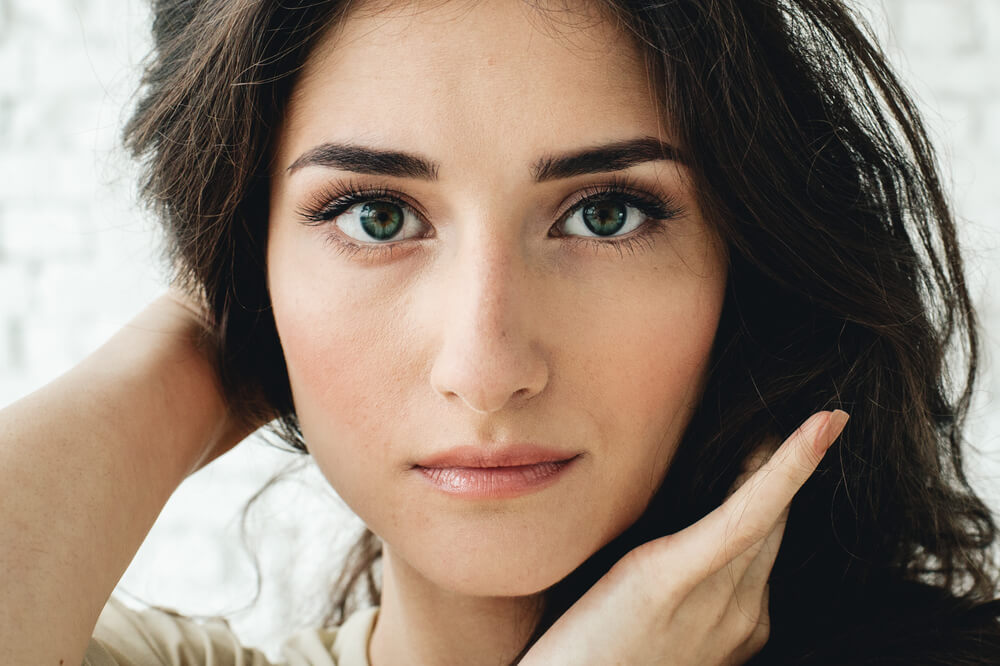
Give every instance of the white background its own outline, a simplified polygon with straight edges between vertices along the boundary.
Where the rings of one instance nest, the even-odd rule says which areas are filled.
[[[6,405],[65,371],[109,336],[163,288],[156,224],[135,204],[134,168],[116,145],[149,43],[146,3],[121,0],[0,0],[0,406]],[[275,490],[255,514],[255,541],[265,577],[262,597],[256,608],[234,613],[252,600],[255,587],[251,561],[238,542],[238,516],[241,505],[279,467],[292,459],[253,439],[186,481],[167,505],[118,589],[126,598],[175,607],[187,614],[227,613],[245,643],[266,648],[272,656],[282,635],[315,621],[339,553],[360,526],[313,468]],[[1000,508],[1000,305],[1000,165],[1000,0],[866,0],[861,4],[923,109],[937,143],[959,219],[972,290],[983,321],[986,356],[968,437],[980,450],[969,465],[975,481],[993,507]]]

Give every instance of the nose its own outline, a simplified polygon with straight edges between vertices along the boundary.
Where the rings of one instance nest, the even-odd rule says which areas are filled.
[[[439,320],[435,324],[439,331],[441,343],[434,359],[430,379],[435,391],[450,401],[460,400],[476,413],[487,414],[531,399],[542,391],[548,383],[549,369],[537,332],[539,299],[533,298],[532,283],[525,262],[510,239],[486,241],[483,234],[474,234],[454,256],[455,262],[439,295],[444,294]]]

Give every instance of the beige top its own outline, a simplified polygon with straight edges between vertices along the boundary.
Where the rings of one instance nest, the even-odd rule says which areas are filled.
[[[300,631],[284,641],[281,646],[282,662],[270,662],[259,649],[242,646],[224,618],[215,618],[203,622],[163,609],[132,610],[113,595],[102,611],[81,666],[369,666],[367,648],[378,611],[377,607],[355,611],[337,630],[311,629]]]

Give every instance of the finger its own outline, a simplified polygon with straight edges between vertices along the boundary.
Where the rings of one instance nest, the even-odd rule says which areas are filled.
[[[751,620],[756,619],[762,592],[766,587],[783,535],[788,515],[787,507],[769,535],[763,540],[745,551],[721,569],[699,583],[688,595],[688,601],[702,608],[715,608],[720,616],[734,611]]]
[[[764,647],[770,635],[770,622],[768,613],[769,595],[769,580],[787,523],[789,511],[787,506],[772,531],[764,540],[748,549],[722,570],[711,577],[716,578],[725,573],[729,574],[729,586],[730,604],[725,612],[725,632],[729,635],[740,637],[742,642],[730,657],[732,664],[743,664]]]
[[[787,523],[789,511],[787,507],[770,534],[759,544],[754,545],[733,561],[733,575],[736,581],[735,592],[737,603],[741,608],[747,608],[751,611],[755,610],[761,593],[766,589],[781,543]],[[752,553],[753,557],[747,557]]]
[[[842,430],[847,420],[847,413],[838,410],[833,413],[821,412],[811,418],[791,435],[779,448],[720,508],[719,516],[710,515],[710,525],[724,541],[727,561],[766,537],[785,511],[796,493],[815,470],[826,451]]]
[[[736,599],[743,599],[745,605],[734,604],[730,608],[726,631],[731,635],[739,637],[742,642],[731,652],[723,663],[735,665],[745,664],[764,647],[770,635],[769,601],[770,589],[765,575],[764,585],[749,595],[737,595]],[[770,564],[766,567],[770,572]]]
[[[719,507],[697,522],[674,536],[674,551],[685,568],[695,567],[705,577],[713,574],[770,533],[782,512],[815,469],[826,450],[845,425],[848,415],[838,409],[835,413],[821,412],[814,415],[795,431],[781,446],[778,451]],[[720,544],[713,548],[714,557],[706,558],[706,544]]]
[[[690,609],[696,609],[699,617],[716,617],[720,624],[739,625],[741,621],[736,615],[742,616],[744,620],[753,622],[757,618],[762,591],[765,587],[782,538],[787,517],[787,509],[767,538],[750,548],[723,568],[697,583],[685,596],[684,605]]]
[[[781,543],[787,522],[789,510],[786,506],[767,537],[755,543],[730,561],[712,576],[725,577],[735,591],[755,597],[751,591],[759,591],[767,581]]]
[[[752,626],[750,633],[746,640],[736,649],[725,663],[735,666],[745,664],[754,656],[761,651],[768,641],[770,634],[769,601],[769,586],[765,586],[760,598],[760,604],[756,622]]]

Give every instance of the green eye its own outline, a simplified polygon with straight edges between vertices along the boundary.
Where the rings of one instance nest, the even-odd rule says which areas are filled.
[[[594,238],[609,238],[627,234],[640,227],[648,217],[641,208],[622,196],[606,196],[589,199],[578,205],[564,221],[565,234]]]
[[[373,238],[377,240],[388,240],[397,234],[404,224],[404,212],[399,205],[386,201],[373,201],[364,204],[359,212],[359,221],[363,230]]]
[[[589,204],[582,209],[582,217],[585,224],[590,231],[601,236],[607,236],[616,233],[625,225],[628,215],[629,206],[611,199],[607,199],[594,204]]]

